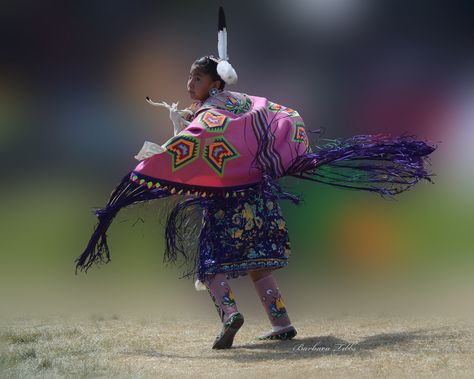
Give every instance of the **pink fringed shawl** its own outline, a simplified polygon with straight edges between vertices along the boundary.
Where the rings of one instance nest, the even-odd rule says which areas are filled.
[[[166,149],[165,153],[156,154],[144,160],[136,166],[131,175],[131,180],[151,188],[158,188],[163,185],[180,189],[202,192],[236,188],[261,182],[262,171],[259,162],[276,178],[282,176],[297,157],[309,151],[309,143],[302,118],[296,110],[275,103],[265,98],[225,91],[214,98],[209,99],[198,111],[193,121],[182,131],[163,145]]]

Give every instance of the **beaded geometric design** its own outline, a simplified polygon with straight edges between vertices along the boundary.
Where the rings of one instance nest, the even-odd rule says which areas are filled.
[[[173,157],[172,162],[172,170],[173,172],[191,162],[197,158],[199,153],[199,139],[193,137],[189,135],[180,135],[173,138],[165,146],[169,154]]]
[[[204,160],[221,176],[225,175],[224,174],[224,169],[225,163],[229,160],[239,157],[240,155],[236,149],[222,136],[220,136],[215,138],[213,142],[212,142],[204,148],[203,155]]]
[[[305,126],[303,122],[294,122],[294,133],[293,131],[292,141],[301,143],[305,143],[304,144],[306,148],[309,146],[309,142],[304,126]]]
[[[209,111],[204,112],[198,121],[205,127],[207,131],[214,132],[223,132],[227,127],[229,123],[229,118],[225,116],[215,112]]]
[[[269,110],[275,113],[283,112],[291,117],[298,117],[300,116],[298,112],[295,110],[291,108],[286,107],[272,102],[269,102]]]

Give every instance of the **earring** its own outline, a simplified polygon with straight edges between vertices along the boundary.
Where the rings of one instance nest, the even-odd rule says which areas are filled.
[[[210,96],[214,96],[218,93],[218,89],[213,87],[213,88],[210,89],[209,94]]]

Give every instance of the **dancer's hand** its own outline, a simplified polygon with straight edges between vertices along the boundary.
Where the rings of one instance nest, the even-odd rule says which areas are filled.
[[[164,101],[158,102],[153,102],[148,96],[146,99],[149,104],[156,106],[160,106],[165,108],[169,110],[169,115],[170,119],[173,123],[174,127],[174,134],[175,136],[189,125],[190,122],[185,120],[183,117],[186,113],[187,115],[193,112],[187,109],[181,111],[177,109],[179,102],[173,103],[170,105]]]
[[[149,141],[145,141],[143,146],[139,152],[134,156],[134,158],[140,161],[150,157],[156,154],[158,154],[162,153],[166,151],[166,148],[157,144],[153,143]]]

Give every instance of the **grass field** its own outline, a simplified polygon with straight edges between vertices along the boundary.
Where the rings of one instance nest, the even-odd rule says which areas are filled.
[[[90,378],[103,377],[126,378],[237,377],[362,378],[471,378],[474,371],[474,330],[468,307],[459,307],[468,290],[455,299],[446,291],[447,296],[434,296],[429,300],[425,293],[412,296],[387,294],[379,299],[372,293],[371,303],[363,301],[364,295],[354,299],[354,293],[314,294],[318,301],[311,304],[296,296],[296,289],[285,287],[292,321],[298,330],[298,335],[291,341],[259,341],[254,338],[270,327],[256,297],[250,300],[244,295],[247,283],[234,284],[240,309],[247,319],[235,339],[233,347],[228,350],[212,350],[211,345],[220,328],[218,318],[206,293],[193,294],[189,289],[189,298],[180,298],[180,304],[187,303],[184,307],[174,307],[171,312],[165,313],[151,309],[138,312],[105,310],[92,310],[81,312],[74,310],[37,315],[33,312],[4,316],[1,322],[0,378],[44,377],[49,378]],[[166,302],[160,297],[156,303]]]
[[[139,320],[113,315],[109,318],[74,320],[31,319],[15,322],[2,330],[2,340],[7,346],[1,354],[2,377],[131,377],[192,377],[196,378],[219,377],[325,377],[418,378],[422,377],[449,378],[469,377],[474,371],[474,351],[472,345],[472,331],[445,321],[378,318],[373,319],[348,317],[333,319],[298,319],[299,335],[292,341],[255,342],[254,337],[263,330],[254,322],[247,322],[236,337],[233,349],[216,351],[210,348],[216,329],[215,321],[188,319],[167,319]]]

